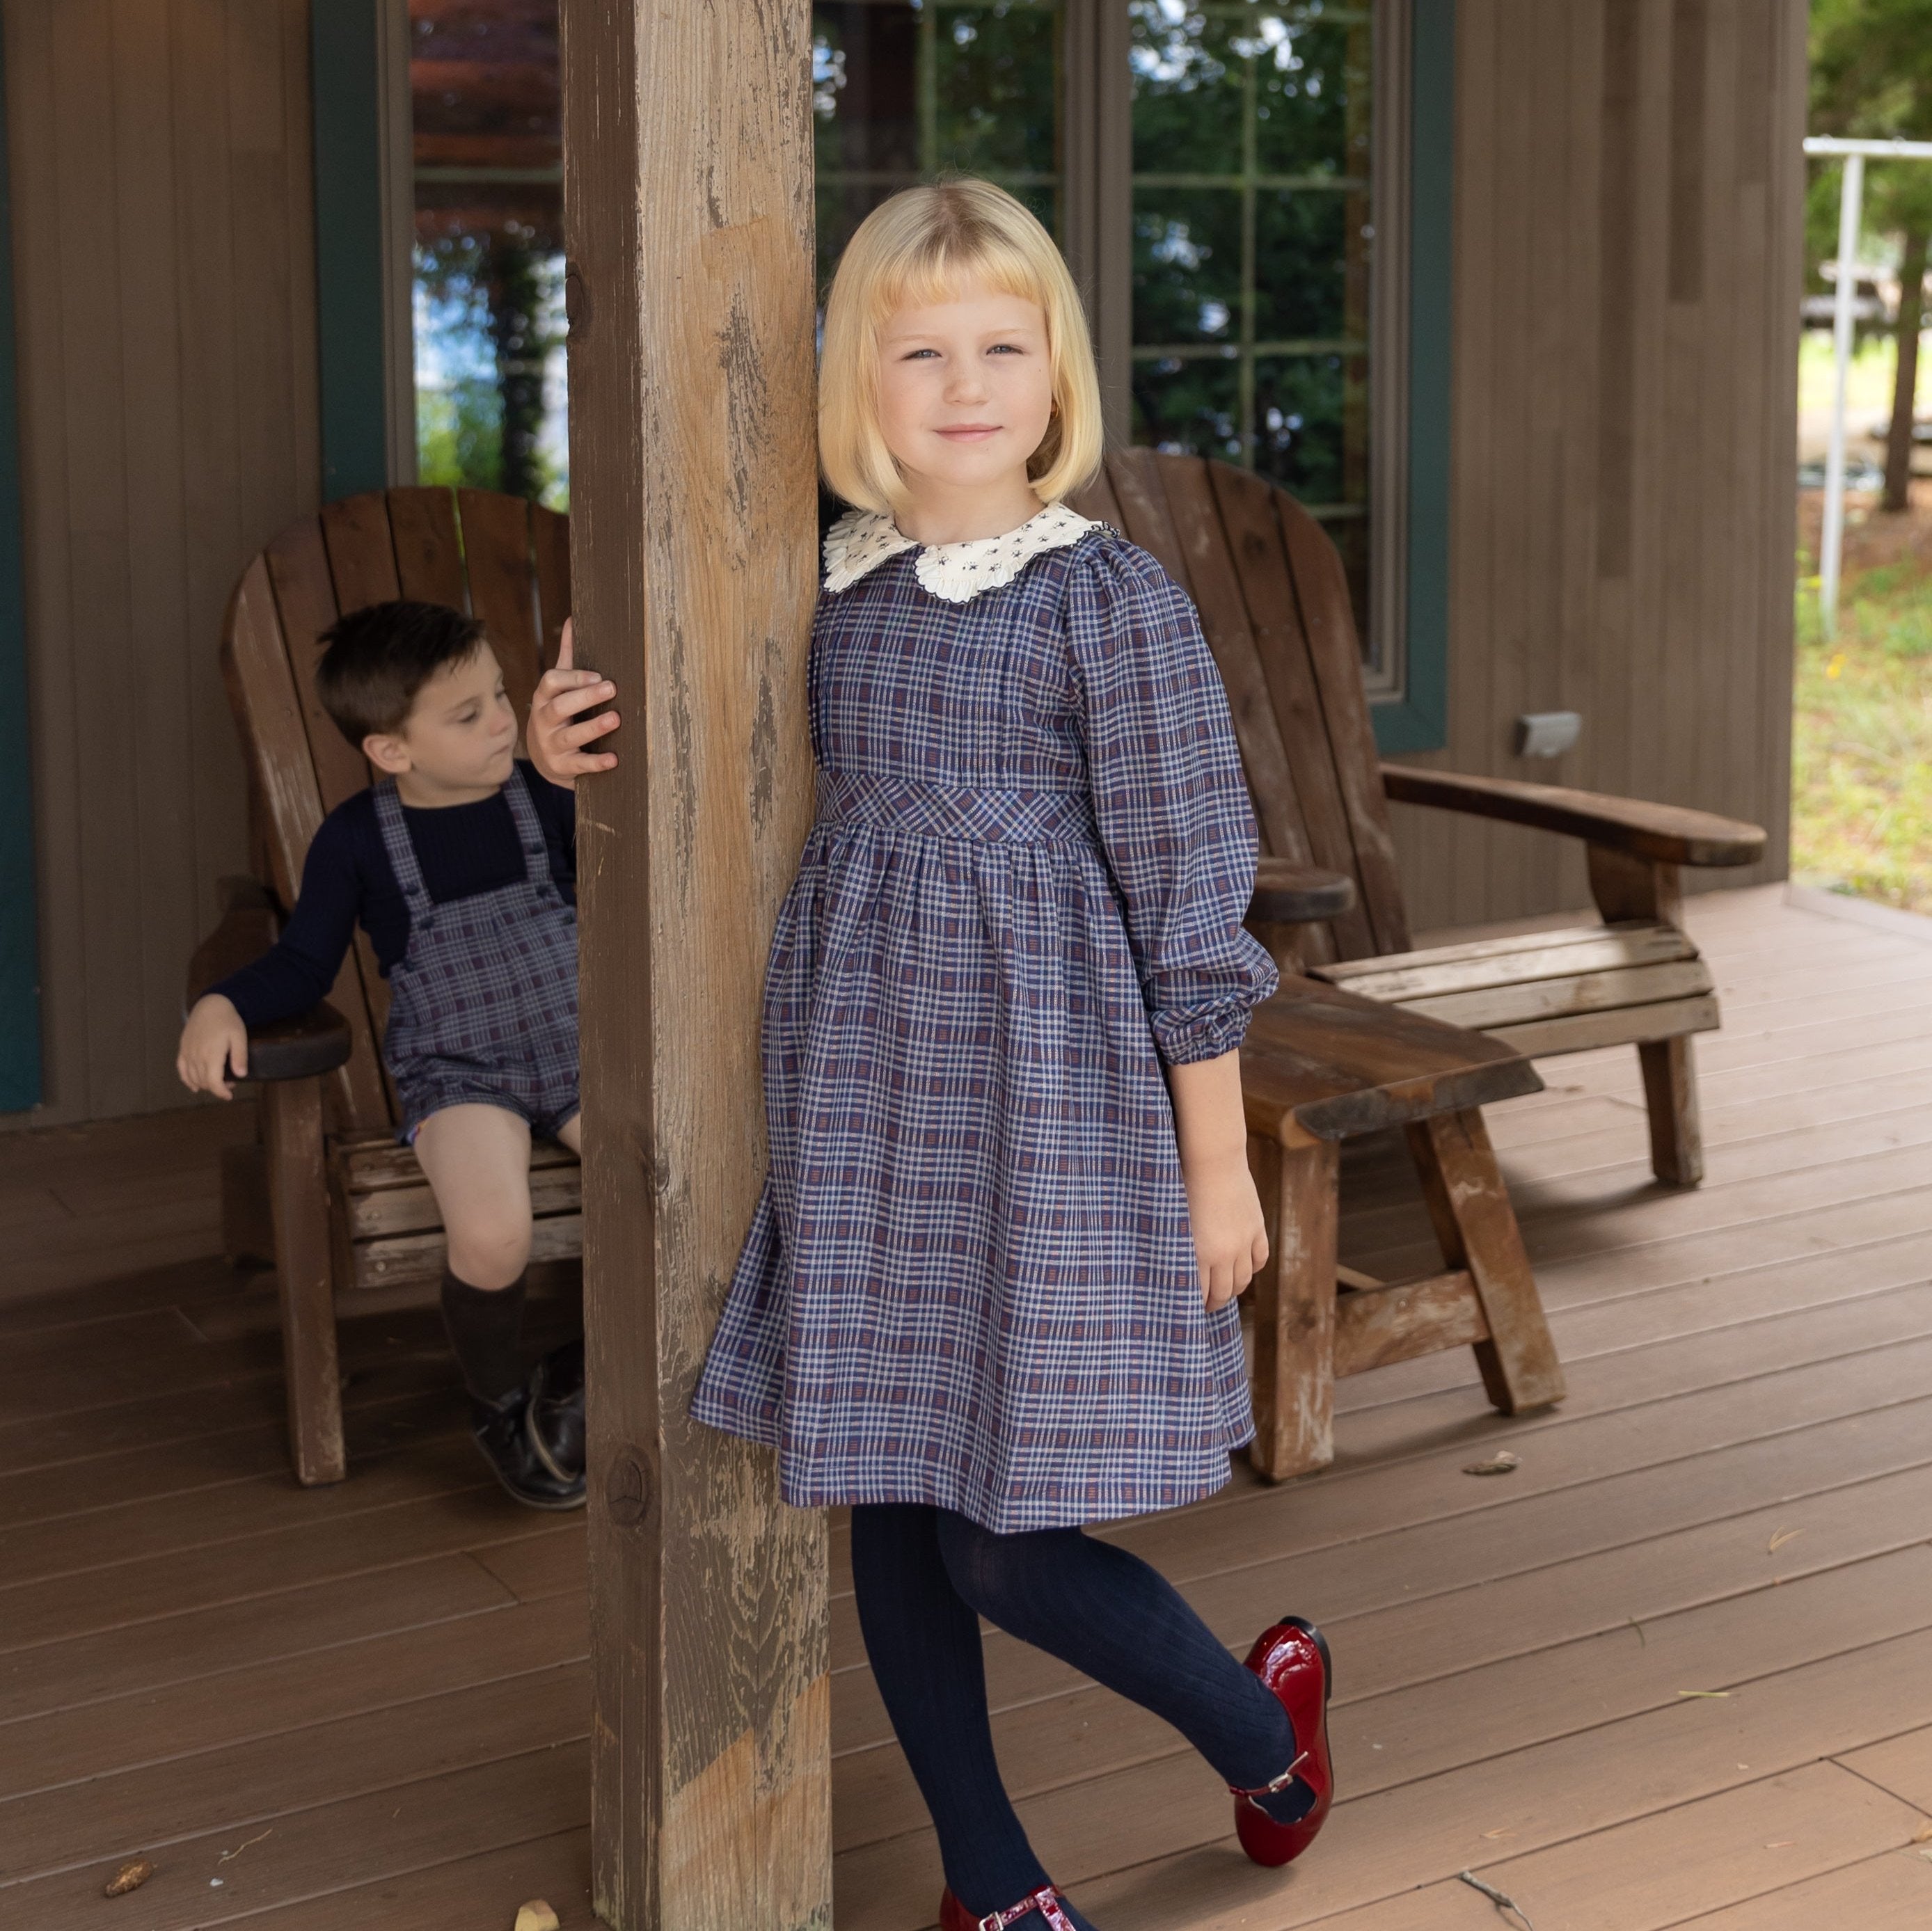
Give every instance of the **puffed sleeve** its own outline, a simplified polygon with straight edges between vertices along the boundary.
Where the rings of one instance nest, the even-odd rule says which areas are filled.
[[[1069,579],[1069,629],[1094,805],[1102,844],[1124,907],[1126,928],[1157,1048],[1171,1065],[1218,1057],[1240,1045],[1252,1009],[1275,991],[1278,975],[1265,949],[1241,926],[1253,887],[1258,839],[1225,692],[1191,602],[1149,555],[1108,532],[1084,539]]]

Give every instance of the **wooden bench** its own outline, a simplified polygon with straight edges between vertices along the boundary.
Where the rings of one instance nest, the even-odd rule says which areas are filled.
[[[242,573],[224,622],[221,661],[249,777],[253,878],[224,881],[224,920],[190,965],[189,997],[266,950],[296,897],[310,842],[326,813],[371,781],[368,766],[316,701],[312,679],[322,634],[341,613],[400,596],[453,606],[484,619],[520,720],[570,610],[567,519],[519,499],[489,492],[401,487],[346,499],[283,532]],[[339,1481],[345,1473],[335,1316],[421,1297],[440,1279],[445,1248],[434,1201],[412,1150],[397,1142],[394,1099],[380,1059],[388,991],[365,936],[359,932],[327,1002],[312,1013],[250,1037],[250,1081],[260,1084],[261,1144],[238,1150],[223,1178],[226,1242],[232,1258],[270,1246],[280,1292],[292,1459],[304,1483]],[[582,1245],[578,1161],[562,1147],[539,1144],[532,1154],[533,1261],[575,1258]]]

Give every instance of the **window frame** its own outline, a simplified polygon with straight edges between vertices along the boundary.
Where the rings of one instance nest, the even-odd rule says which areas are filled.
[[[4,49],[0,49],[0,1114],[23,1113],[42,1104],[44,1094],[34,790],[26,649],[22,487],[20,457],[10,184],[5,124]]]
[[[323,500],[415,481],[416,473],[412,327],[413,158],[409,73],[410,27],[407,0],[331,0],[312,9],[310,42],[320,421]]]
[[[1370,710],[1378,748],[1385,754],[1441,750],[1448,742],[1455,86],[1455,0],[1378,0],[1377,271],[1371,356],[1372,606],[1396,613],[1394,628],[1376,640],[1387,670],[1370,681]]]

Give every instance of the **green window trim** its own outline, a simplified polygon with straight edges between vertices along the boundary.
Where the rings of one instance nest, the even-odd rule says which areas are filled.
[[[22,1111],[40,1104],[44,1096],[32,765],[28,705],[21,485],[19,457],[13,252],[4,109],[4,71],[0,71],[0,1112]]]
[[[1454,0],[1412,0],[1410,48],[1407,349],[1403,673],[1400,693],[1373,702],[1371,712],[1378,748],[1386,754],[1440,750],[1448,742],[1448,670],[1452,367],[1452,243],[1454,131]]]
[[[311,67],[321,478],[323,501],[415,480],[415,425],[410,329],[410,235],[412,212],[407,78],[409,28],[406,0],[320,0],[311,10]]]

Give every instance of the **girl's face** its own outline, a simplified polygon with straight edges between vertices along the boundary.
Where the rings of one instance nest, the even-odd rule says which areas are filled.
[[[879,331],[879,421],[886,444],[915,488],[921,481],[950,490],[1008,488],[1025,483],[1025,465],[1046,436],[1053,408],[1046,315],[1036,304],[973,283],[964,285],[950,301],[895,312]]]

